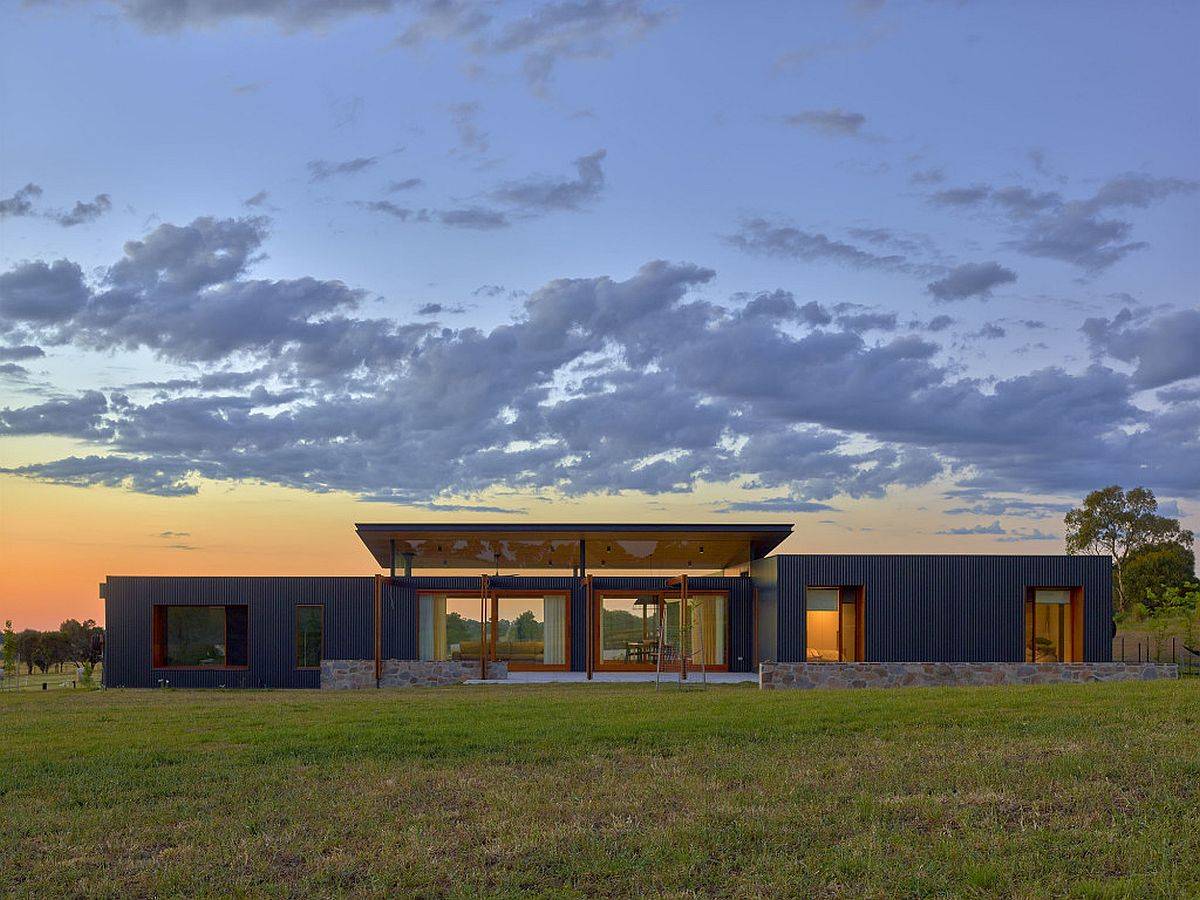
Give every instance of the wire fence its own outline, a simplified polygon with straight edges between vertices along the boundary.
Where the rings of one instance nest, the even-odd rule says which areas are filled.
[[[1157,638],[1145,634],[1127,635],[1119,634],[1113,640],[1112,660],[1138,663],[1149,662],[1178,664],[1180,677],[1200,677],[1200,648],[1191,648],[1180,638],[1176,636]]]

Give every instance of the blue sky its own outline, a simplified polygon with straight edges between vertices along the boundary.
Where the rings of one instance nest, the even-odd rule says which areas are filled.
[[[1199,8],[1191,4],[901,2],[681,4],[609,0],[551,3],[217,0],[176,3],[39,0],[10,8],[0,43],[4,78],[0,242],[0,431],[6,476],[26,483],[146,494],[177,502],[250,483],[382,501],[408,513],[538,513],[558,503],[619,495],[638,508],[717,516],[828,517],[848,528],[902,530],[900,499],[930,515],[913,540],[975,535],[1056,550],[1063,505],[1106,483],[1145,483],[1188,517],[1200,488],[1200,252]]]

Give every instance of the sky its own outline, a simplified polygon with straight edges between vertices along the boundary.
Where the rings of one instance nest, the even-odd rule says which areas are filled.
[[[4,3],[0,53],[0,615],[21,627],[54,627],[67,616],[103,618],[97,586],[107,574],[372,574],[374,563],[353,532],[354,521],[738,521],[795,523],[789,552],[1062,553],[1062,514],[1095,487],[1146,485],[1186,526],[1200,530],[1200,6],[1191,3],[753,2],[382,0],[34,0]]]

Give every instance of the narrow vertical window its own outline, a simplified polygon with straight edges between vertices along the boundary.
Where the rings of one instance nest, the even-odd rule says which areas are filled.
[[[297,605],[296,610],[296,655],[298,668],[320,668],[323,653],[323,605]]]
[[[1072,589],[1050,589],[1040,588],[1031,590],[1027,598],[1025,631],[1026,635],[1026,662],[1049,663],[1076,661],[1075,632],[1076,613]]]

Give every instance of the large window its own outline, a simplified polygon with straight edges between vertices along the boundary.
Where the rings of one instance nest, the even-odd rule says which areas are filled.
[[[1049,663],[1078,661],[1081,633],[1077,641],[1076,629],[1081,629],[1079,590],[1067,588],[1034,588],[1028,592],[1026,600],[1025,633],[1025,657],[1027,662]]]
[[[657,664],[659,628],[659,615],[663,618],[664,637],[668,643],[678,646],[688,655],[690,665],[699,665],[702,661],[707,668],[728,666],[729,600],[725,594],[696,593],[689,596],[684,623],[690,626],[685,635],[681,633],[680,600],[667,594],[620,595],[597,594],[597,622],[595,640],[597,667],[615,669],[653,669]]]
[[[298,668],[319,668],[323,655],[323,605],[299,605],[296,609],[296,664]]]
[[[248,607],[243,605],[210,606],[190,605],[156,605],[153,610],[153,665],[159,668],[230,668],[245,667],[248,663]]]
[[[456,597],[443,594],[424,594],[419,594],[419,655],[422,660],[479,660],[481,646],[480,599],[476,597]]]
[[[862,591],[856,587],[808,587],[806,591],[806,660],[811,661],[856,661],[862,659]]]
[[[519,664],[563,666],[567,663],[567,597],[563,595],[548,595],[528,598],[505,596],[496,598],[494,651],[493,658]]]
[[[568,598],[566,594],[555,593],[543,595],[491,597],[485,602],[487,628],[484,636],[488,658],[507,661],[514,667],[566,667],[568,663]],[[418,640],[420,658],[426,660],[479,660],[481,647],[480,598],[438,593],[419,593]]]

